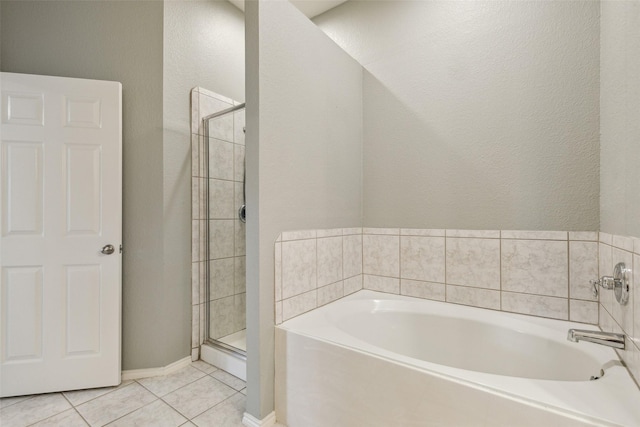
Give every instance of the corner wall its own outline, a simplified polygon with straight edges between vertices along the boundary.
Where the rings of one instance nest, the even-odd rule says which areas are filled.
[[[601,1],[600,59],[601,75],[601,110],[600,123],[601,131],[600,148],[601,152],[600,175],[601,194],[600,205],[601,227],[599,249],[600,275],[612,275],[614,266],[621,261],[625,263],[631,285],[630,299],[626,305],[619,305],[611,291],[601,291],[599,325],[605,331],[623,333],[628,337],[626,351],[617,351],[629,368],[638,383],[640,383],[640,286],[640,1]]]
[[[247,110],[246,158],[247,164],[247,285],[248,380],[247,413],[261,420],[274,410],[273,384],[274,372],[274,243],[278,235],[286,229],[326,228],[360,226],[362,219],[362,67],[342,50],[311,22],[287,1],[250,1],[245,4],[247,60]]]
[[[640,237],[640,1],[601,1],[601,37],[600,41],[601,93],[601,113],[600,122],[601,134],[600,147],[601,153],[600,176],[601,195],[600,206],[601,228],[603,232],[625,236]]]
[[[551,230],[598,230],[599,212],[599,134],[599,2],[437,1],[354,1],[345,3],[313,19],[315,23],[364,66],[364,225],[370,227]]]

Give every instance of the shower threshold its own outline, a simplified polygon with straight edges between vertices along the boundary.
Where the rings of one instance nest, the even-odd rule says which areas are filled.
[[[227,372],[245,381],[246,381],[246,354],[244,350],[234,349],[224,342],[209,340],[200,345],[200,359],[208,363],[218,367]],[[245,339],[245,349],[246,347],[246,337]]]
[[[239,349],[246,352],[246,329],[218,339],[217,341],[228,345],[229,346]]]

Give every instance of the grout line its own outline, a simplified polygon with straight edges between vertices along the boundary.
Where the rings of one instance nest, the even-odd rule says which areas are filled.
[[[447,256],[448,258],[447,251],[447,240],[446,233],[445,231],[444,242],[444,274],[445,274],[444,278],[445,290],[444,301],[446,302],[448,301],[448,297],[447,274]]]
[[[501,229],[499,232],[500,237],[499,244],[499,272],[498,270],[499,276],[499,307],[500,311],[503,311],[503,291],[502,268],[502,244],[503,240],[502,235],[503,231]]]
[[[567,241],[567,297],[567,316],[568,320],[571,320],[571,306],[570,302],[571,298],[571,262],[570,241]]]
[[[129,412],[106,423],[104,426],[108,426],[121,419],[145,407],[162,399],[158,397],[154,395],[154,397],[156,397],[156,399]],[[90,425],[88,422],[86,423]]]

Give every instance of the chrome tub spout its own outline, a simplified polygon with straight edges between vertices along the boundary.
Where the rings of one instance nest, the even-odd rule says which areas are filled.
[[[625,348],[625,338],[624,334],[612,333],[591,330],[569,329],[567,337],[568,340],[573,342],[586,341],[611,347],[624,350]]]

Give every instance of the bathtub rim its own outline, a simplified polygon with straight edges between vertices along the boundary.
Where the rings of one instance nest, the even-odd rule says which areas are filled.
[[[305,318],[322,316],[327,311],[339,304],[362,300],[393,300],[442,305],[455,309],[476,311],[480,314],[490,312],[496,316],[521,319],[546,324],[561,324],[568,329],[572,327],[586,329],[599,330],[599,326],[475,307],[367,290],[361,290],[355,293],[276,325],[279,330],[304,336],[374,357],[450,381],[532,406],[598,425],[640,425],[640,409],[637,404],[640,399],[640,390],[614,350],[592,344],[594,353],[608,353],[608,358],[616,362],[605,369],[605,375],[596,381],[562,381],[509,377],[466,370],[419,360],[381,348],[355,338],[333,326],[320,327],[312,332],[304,329]],[[572,397],[566,402],[558,396]],[[591,343],[578,343],[585,345]]]

